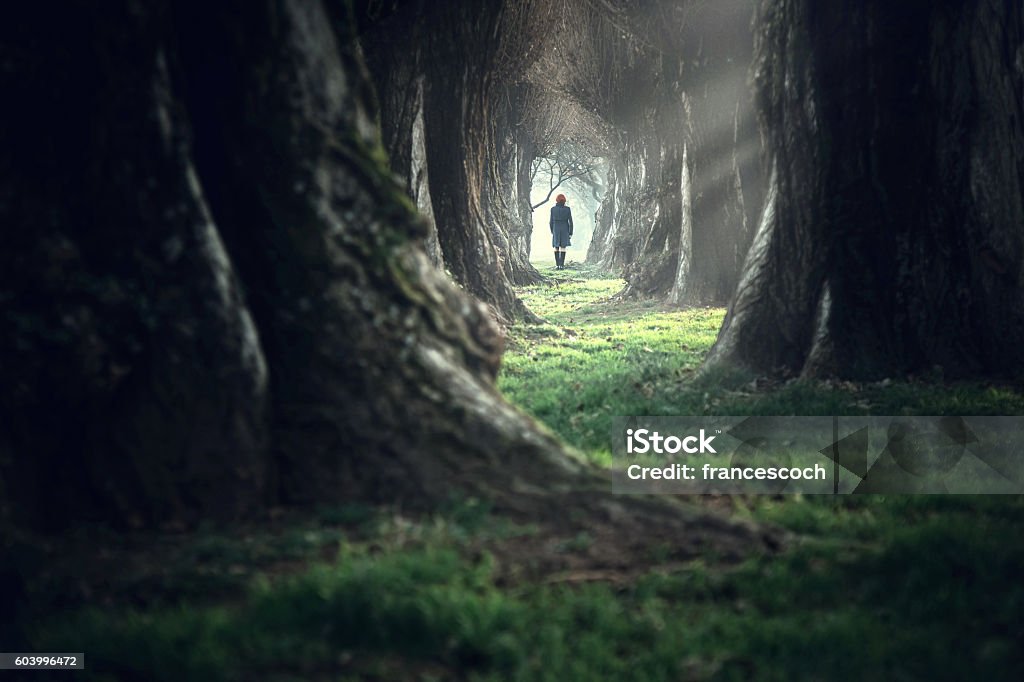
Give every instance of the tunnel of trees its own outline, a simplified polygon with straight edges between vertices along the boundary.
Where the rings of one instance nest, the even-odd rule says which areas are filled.
[[[625,561],[652,522],[678,539],[674,551],[691,554],[711,535],[737,552],[764,542],[756,529],[657,500],[612,497],[605,478],[570,454],[556,437],[503,399],[493,384],[503,349],[499,321],[529,314],[516,299],[510,283],[530,273],[525,259],[515,267],[511,253],[523,247],[517,140],[503,128],[516,113],[515,93],[530,101],[529,84],[505,81],[495,65],[503,46],[478,36],[538,34],[538,17],[500,7],[492,13],[414,3],[362,14],[340,3],[155,3],[144,8],[128,2],[74,7],[53,34],[44,8],[26,8],[3,28],[4,83],[24,105],[4,111],[6,129],[22,131],[4,151],[0,208],[8,242],[2,256],[4,425],[0,447],[4,522],[51,529],[90,518],[129,527],[190,525],[204,519],[234,519],[274,505],[351,499],[427,510],[458,493],[487,498],[497,510],[573,534],[583,525],[620,538]],[[374,23],[406,22],[416,44],[371,47]],[[422,19],[428,15],[465,39],[442,41]],[[408,82],[378,98],[371,75]]]
[[[568,454],[558,438],[504,401],[495,387],[505,323],[538,319],[517,297],[513,285],[540,281],[529,259],[531,165],[569,140],[608,162],[607,180],[588,261],[626,277],[625,295],[683,305],[732,302],[708,364],[741,365],[765,373],[869,377],[939,365],[973,375],[1021,369],[1024,232],[1024,10],[1010,0],[967,3],[777,0],[708,2],[623,0],[432,3],[425,0],[233,2],[72,3],[58,26],[43,7],[23,6],[0,26],[3,89],[14,97],[0,116],[9,139],[0,155],[0,297],[3,301],[0,511],[6,521],[49,528],[87,517],[135,527],[243,516],[268,505],[345,498],[429,508],[455,490],[484,496],[503,511],[561,526],[602,522],[632,543],[652,518],[674,534],[683,553],[711,532],[744,546],[764,541],[749,528],[662,501],[606,495],[607,480]]]

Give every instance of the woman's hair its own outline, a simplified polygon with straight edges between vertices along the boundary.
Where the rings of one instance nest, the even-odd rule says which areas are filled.
[[[556,198],[556,202],[559,203],[565,203],[567,199],[565,195],[563,194],[558,194]]]

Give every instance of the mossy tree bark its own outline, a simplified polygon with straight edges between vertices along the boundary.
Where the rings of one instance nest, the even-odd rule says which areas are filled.
[[[428,256],[439,267],[443,268],[443,260],[431,198],[424,124],[424,62],[423,53],[427,29],[416,12],[407,11],[403,4],[397,2],[392,5],[376,2],[372,6],[360,3],[357,18],[360,30],[360,40],[369,70],[376,87],[383,144],[392,170],[398,175],[428,227],[425,245]]]
[[[2,153],[0,217],[6,242],[0,274],[4,332],[0,339],[3,429],[0,433],[0,507],[5,522],[50,527],[87,519],[134,525],[237,518],[277,503],[371,501],[427,510],[456,494],[486,498],[500,512],[542,523],[552,541],[587,528],[599,541],[614,540],[626,561],[671,537],[676,555],[691,555],[711,543],[722,552],[738,554],[765,542],[760,532],[660,500],[612,497],[607,480],[569,454],[554,436],[503,400],[493,384],[502,349],[498,329],[484,306],[467,295],[429,261],[424,248],[427,230],[404,190],[385,167],[371,92],[344,12],[332,17],[320,2],[236,2],[117,4],[71,8],[53,47],[34,43],[52,17],[31,6],[2,27],[0,46],[17,62],[3,72],[3,85],[24,106],[4,108],[3,125],[23,132]]]

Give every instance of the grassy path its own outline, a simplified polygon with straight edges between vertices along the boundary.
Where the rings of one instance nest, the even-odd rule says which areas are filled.
[[[599,277],[584,268],[554,272],[537,263],[550,278],[544,283],[519,290],[527,305],[549,322],[544,325],[517,325],[511,331],[498,385],[508,398],[528,411],[597,463],[608,464],[611,417],[618,415],[774,415],[890,414],[955,415],[1024,415],[1024,393],[1006,386],[981,383],[939,384],[940,372],[911,381],[885,381],[865,384],[792,381],[780,384],[740,372],[721,372],[695,380],[694,375],[716,336],[725,312],[721,307],[669,311],[655,304],[608,300],[623,287],[623,280]]]
[[[512,329],[498,385],[510,400],[521,405],[599,463],[609,463],[610,417],[619,414],[676,414],[693,397],[687,385],[715,336],[725,311],[718,309],[701,309],[689,311],[664,311],[648,304],[609,304],[607,299],[623,287],[621,279],[585,279],[577,272],[566,270],[548,283],[520,290],[529,307],[548,321],[549,325],[525,325]]]

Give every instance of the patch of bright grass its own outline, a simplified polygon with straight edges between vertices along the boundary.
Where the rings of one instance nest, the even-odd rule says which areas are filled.
[[[669,312],[648,304],[609,304],[607,299],[621,289],[624,282],[614,279],[586,279],[570,269],[571,274],[521,291],[529,307],[549,323],[545,325],[524,325],[513,328],[498,383],[502,392],[594,459],[607,464],[611,417],[621,414],[665,415],[678,414],[681,393],[716,336],[724,312],[713,308]]]
[[[625,281],[595,275],[585,268],[553,272],[545,283],[519,289],[525,303],[548,323],[513,326],[498,385],[507,398],[539,419],[597,464],[609,465],[611,418],[617,415],[829,415],[836,414],[1011,415],[1024,414],[1024,394],[1017,390],[980,383],[941,384],[925,381],[890,381],[865,384],[794,381],[767,388],[754,377],[738,370],[721,370],[694,377],[714,341],[726,310],[720,308],[668,309],[653,303],[612,300]]]

